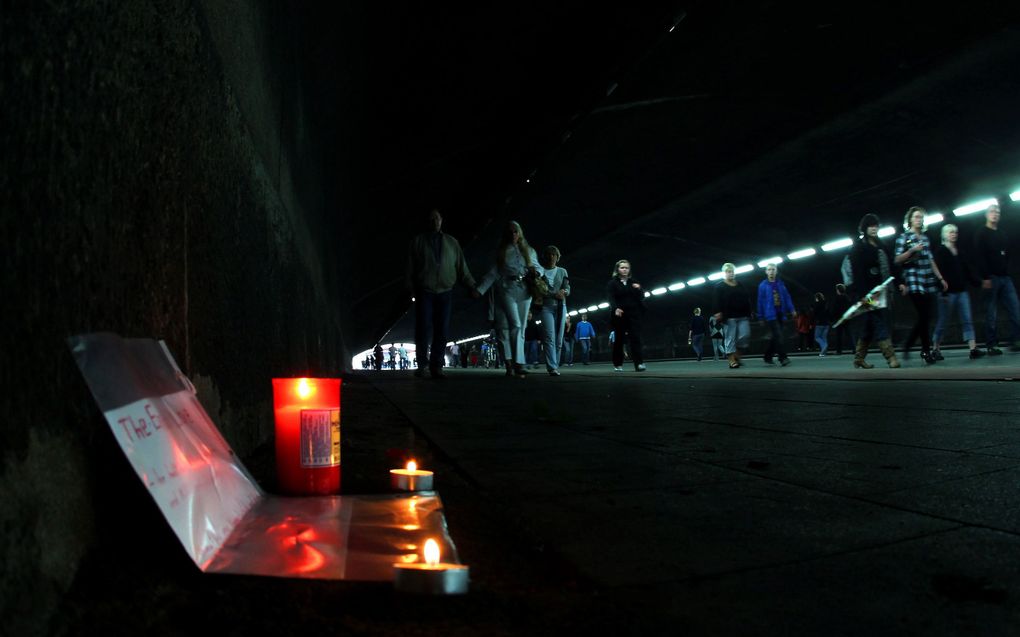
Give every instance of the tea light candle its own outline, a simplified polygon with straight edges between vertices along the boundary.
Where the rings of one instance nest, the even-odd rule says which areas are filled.
[[[469,567],[465,565],[440,562],[440,547],[435,540],[430,538],[426,542],[423,550],[425,563],[394,563],[394,588],[401,592],[440,595],[464,594],[468,592],[469,582]]]
[[[433,471],[419,470],[415,461],[411,460],[407,464],[405,469],[396,469],[390,470],[391,478],[391,488],[395,490],[410,491],[428,491],[433,489]]]

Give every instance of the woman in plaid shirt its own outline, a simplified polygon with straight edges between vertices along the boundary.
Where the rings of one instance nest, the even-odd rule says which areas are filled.
[[[945,291],[948,286],[934,261],[929,239],[925,234],[925,208],[914,206],[908,209],[904,219],[905,232],[896,239],[894,262],[902,267],[902,281],[900,288],[902,293],[909,296],[917,313],[917,320],[904,346],[903,353],[904,360],[908,357],[910,349],[919,337],[921,341],[921,358],[928,364],[936,363],[936,359],[931,355],[931,341],[930,322],[934,295]]]

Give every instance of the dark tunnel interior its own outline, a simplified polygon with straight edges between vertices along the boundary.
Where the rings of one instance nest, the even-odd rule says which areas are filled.
[[[510,219],[519,222],[532,246],[558,245],[570,274],[572,309],[602,303],[613,262],[626,257],[647,291],[717,272],[724,262],[745,264],[856,235],[858,220],[867,212],[899,230],[905,210],[916,204],[954,221],[954,209],[992,196],[999,201],[1015,249],[1020,198],[1020,13],[1013,3],[980,0],[948,10],[912,2],[657,1],[601,5],[577,2],[455,5],[248,0],[16,1],[0,7],[0,232],[4,238],[3,425],[1,623],[15,634],[46,634],[81,565],[105,535],[132,516],[113,496],[127,473],[68,351],[66,338],[89,331],[165,340],[238,455],[248,458],[272,439],[269,378],[290,375],[349,375],[353,356],[378,344],[415,340],[411,294],[404,285],[408,246],[434,207],[442,211],[445,231],[458,238],[475,279],[493,267],[499,234]],[[648,298],[646,358],[679,357],[691,310],[712,303],[709,285]],[[781,273],[798,305],[837,284],[842,251],[820,252],[811,258],[784,262]],[[460,287],[454,291],[451,339],[474,337],[490,330],[486,305]],[[966,242],[983,221],[974,213],[957,221]],[[604,339],[609,320],[598,310],[592,317]]]

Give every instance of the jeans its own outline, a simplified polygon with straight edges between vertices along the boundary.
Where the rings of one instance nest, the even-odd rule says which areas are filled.
[[[725,357],[724,344],[724,338],[711,338],[714,359],[717,360],[722,357]]]
[[[820,349],[820,354],[824,354],[827,352],[828,342],[827,338],[830,330],[830,325],[816,325],[814,337]]]
[[[499,340],[503,350],[504,359],[520,366],[525,364],[525,324],[532,299],[523,282],[505,280],[496,284],[495,299],[496,304],[495,311],[498,315],[495,322],[499,333]]]
[[[1011,327],[1011,338],[1014,344],[1020,342],[1020,304],[1013,281],[1009,276],[998,276],[994,275],[990,277],[992,285],[991,289],[984,290],[984,300],[986,307],[986,341],[987,347],[995,347],[998,343],[996,334],[997,312],[997,307],[999,300],[1003,303],[1009,316]]]
[[[883,316],[884,310],[872,310],[864,313],[854,320],[858,323],[858,331],[861,340],[869,344],[872,342],[885,340],[889,338],[889,333]]]
[[[788,358],[785,348],[784,337],[782,331],[782,319],[774,319],[765,321],[769,331],[769,339],[763,357],[765,362],[770,363],[775,355],[782,361]]]
[[[546,299],[541,308],[541,324],[546,366],[547,371],[553,371],[559,368],[559,353],[563,344],[563,335],[565,324],[565,315],[562,303],[553,304],[553,299]]]
[[[590,361],[591,339],[589,338],[582,338],[577,340],[581,347],[581,359],[583,364],[587,365]]]
[[[444,365],[444,356],[448,335],[452,304],[452,290],[440,293],[433,293],[422,291],[416,292],[415,301],[415,340],[418,361],[424,361],[431,337],[431,351],[428,358],[428,365],[430,369],[441,369]]]
[[[560,361],[559,359],[560,364],[573,365],[573,349],[574,338],[565,336],[563,339],[563,344],[561,350]]]
[[[941,343],[947,321],[952,318],[954,311],[958,308],[964,341],[970,341],[976,339],[973,325],[969,294],[964,291],[955,293],[949,293],[938,298],[938,314],[933,336],[933,342],[937,348]]]
[[[699,334],[693,334],[691,338],[691,344],[692,348],[696,354],[698,361],[702,360],[703,348],[702,346],[704,335],[703,333]]]
[[[750,338],[750,327],[749,318],[745,317],[741,318],[735,318],[725,319],[724,339],[724,351],[726,355],[736,353],[738,348],[746,348]]]

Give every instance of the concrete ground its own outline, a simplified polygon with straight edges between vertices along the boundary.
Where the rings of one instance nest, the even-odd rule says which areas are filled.
[[[464,598],[434,599],[396,595],[387,586],[199,574],[150,511],[139,522],[158,558],[124,565],[113,552],[99,552],[81,578],[54,633],[182,634],[203,623],[219,633],[429,635],[637,634],[846,635],[876,634],[1012,635],[1020,624],[1020,407],[1020,353],[972,361],[959,349],[929,368],[915,355],[899,370],[886,369],[879,354],[870,354],[875,370],[852,370],[849,356],[795,356],[790,367],[768,367],[758,357],[737,371],[711,360],[650,362],[648,372],[615,372],[606,364],[567,367],[557,379],[537,370],[527,379],[506,378],[497,370],[449,370],[447,380],[414,379],[409,372],[357,373],[344,384],[344,479],[347,492],[384,491],[386,469],[407,448],[437,472],[436,483],[460,557],[472,566],[473,592]],[[253,459],[252,472],[271,489],[271,450]]]

